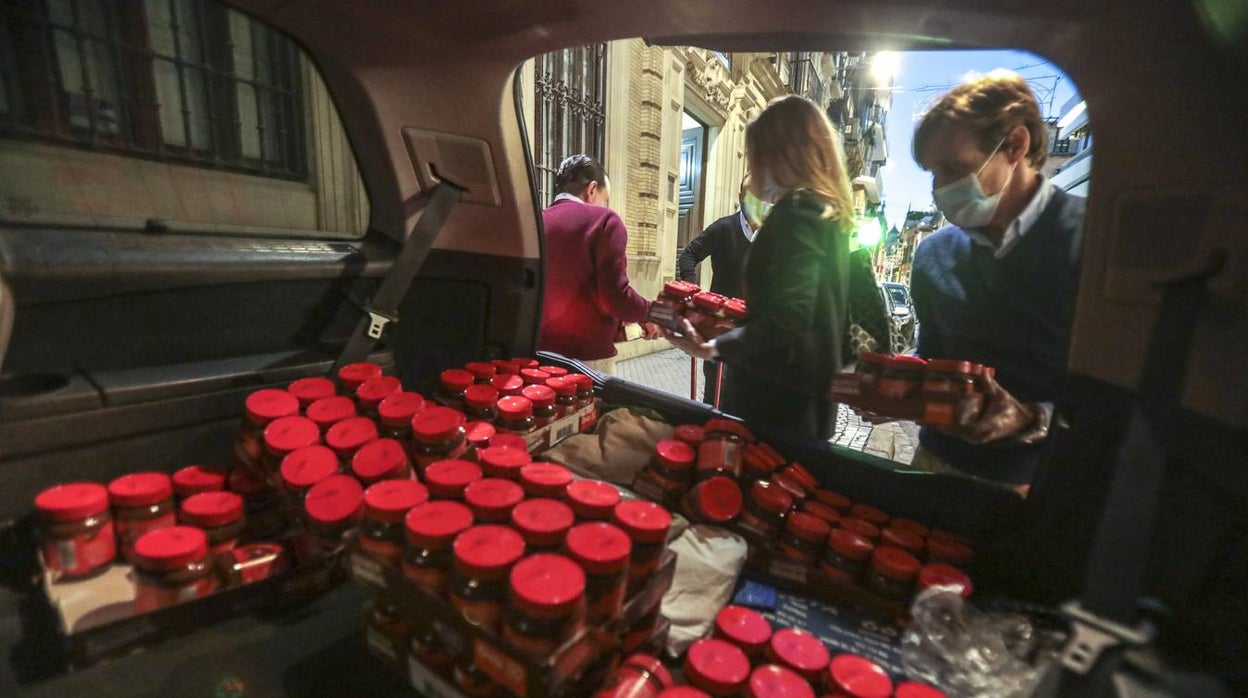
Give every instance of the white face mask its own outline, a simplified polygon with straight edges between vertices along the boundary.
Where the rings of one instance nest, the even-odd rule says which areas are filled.
[[[1004,142],[1004,137],[992,151],[979,170],[953,182],[933,190],[932,194],[936,205],[950,222],[964,229],[985,227],[993,218],[1016,166],[1012,168],[1001,191],[991,196],[985,195],[978,180],[979,175]]]
[[[743,212],[754,228],[760,227],[772,208],[772,204],[764,202],[747,190],[742,198],[741,205]]]

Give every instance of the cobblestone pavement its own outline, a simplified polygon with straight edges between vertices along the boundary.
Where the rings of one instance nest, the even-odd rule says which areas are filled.
[[[849,409],[841,408],[838,413],[833,443],[842,446],[908,465],[913,458],[918,441],[918,426],[911,422],[902,422],[880,425],[873,425],[863,421]],[[690,397],[690,379],[691,359],[680,350],[672,349],[618,362],[616,366],[617,377],[658,390],[685,397]],[[702,375],[700,366],[696,370],[698,381],[696,395],[700,397],[702,390]]]

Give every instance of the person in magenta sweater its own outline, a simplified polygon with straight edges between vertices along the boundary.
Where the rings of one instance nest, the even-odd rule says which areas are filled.
[[[542,214],[546,246],[545,291],[538,348],[587,362],[591,368],[610,374],[614,372],[615,338],[621,323],[645,321],[651,304],[631,287],[627,274],[627,231],[621,218],[608,207],[609,183],[602,165],[587,155],[573,155],[560,164],[555,177],[556,199]],[[658,327],[645,322],[645,335],[648,340],[661,336]]]

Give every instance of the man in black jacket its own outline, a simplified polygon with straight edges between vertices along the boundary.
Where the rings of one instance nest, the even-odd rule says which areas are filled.
[[[739,195],[739,210],[715,221],[685,247],[677,257],[678,280],[700,283],[696,266],[707,257],[711,257],[712,279],[710,291],[734,298],[741,298],[743,292],[741,280],[746,256],[758,228],[761,224],[756,207],[747,206],[746,200],[749,177],[748,172],[741,184]],[[713,405],[717,403],[718,361],[703,361],[704,380],[703,401]]]

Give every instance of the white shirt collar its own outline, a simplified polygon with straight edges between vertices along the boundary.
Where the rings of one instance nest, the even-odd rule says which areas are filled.
[[[742,231],[747,241],[752,243],[757,232],[750,225],[743,211],[739,211],[738,217]]]
[[[1029,202],[1016,218],[1008,225],[1004,232],[999,246],[995,246],[989,238],[978,230],[972,229],[965,230],[969,237],[978,244],[994,248],[994,258],[1000,259],[1006,256],[1031,229],[1051,200],[1054,187],[1045,175],[1041,174],[1039,187]]]
[[[581,204],[587,203],[579,197],[569,193],[564,192],[559,194],[555,197],[554,202],[565,200],[574,201]]]

